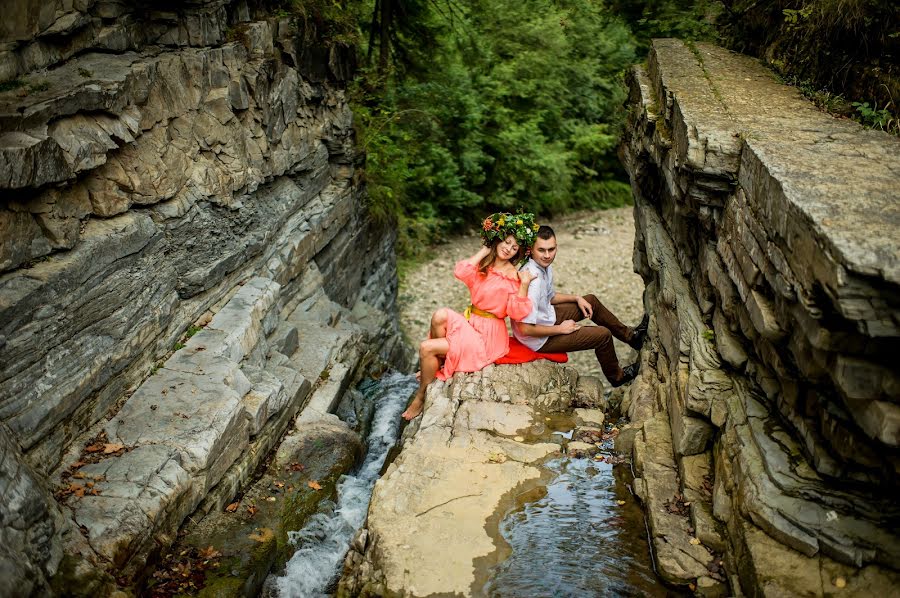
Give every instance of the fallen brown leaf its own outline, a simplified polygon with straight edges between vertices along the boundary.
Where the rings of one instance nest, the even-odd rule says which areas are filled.
[[[109,454],[124,450],[125,446],[121,443],[108,443],[103,445],[103,450],[104,454]]]
[[[199,557],[205,560],[221,557],[221,553],[217,550],[211,545],[206,548],[199,550]]]
[[[258,507],[254,505],[248,505],[247,507],[247,511],[248,513],[251,517],[255,515],[258,511]]]
[[[308,482],[308,486],[314,490],[318,491],[322,489],[322,487],[317,481],[311,480]]]
[[[238,508],[240,503],[238,501],[230,504],[225,507],[225,511],[231,513],[235,512]]]

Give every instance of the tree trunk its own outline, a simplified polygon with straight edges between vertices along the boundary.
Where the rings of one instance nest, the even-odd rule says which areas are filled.
[[[394,0],[380,0],[381,10],[380,22],[379,73],[383,74],[387,69],[390,52],[390,31],[393,8],[392,4]]]
[[[374,6],[371,22],[367,52],[367,65],[371,66],[376,36],[376,30],[379,26],[379,22],[380,0],[376,0]]]

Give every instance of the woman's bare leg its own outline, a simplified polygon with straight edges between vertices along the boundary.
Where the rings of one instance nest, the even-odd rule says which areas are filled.
[[[433,339],[446,337],[448,316],[447,315],[447,308],[439,308],[433,315],[431,321],[429,335],[429,339]],[[421,383],[421,370],[416,372],[416,380]],[[443,361],[443,356],[441,356],[439,360]],[[439,363],[438,369],[440,369],[440,365]]]
[[[441,359],[449,352],[449,343],[446,338],[434,338],[422,342],[420,346],[420,359],[421,367],[420,384],[411,403],[401,416],[407,420],[411,420],[420,414],[424,406],[425,389],[436,378],[436,373],[440,367]]]
[[[434,312],[431,321],[429,338],[433,339],[446,337],[448,316],[447,313],[447,308],[440,308]]]

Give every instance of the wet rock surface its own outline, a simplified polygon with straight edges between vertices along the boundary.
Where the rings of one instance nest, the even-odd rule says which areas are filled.
[[[811,594],[889,592],[897,583],[898,513],[894,499],[898,481],[896,369],[888,358],[898,349],[898,234],[900,223],[895,185],[900,141],[819,112],[795,90],[782,85],[755,61],[707,44],[688,45],[676,40],[655,40],[647,68],[636,67],[630,76],[632,112],[622,152],[635,195],[635,268],[648,284],[643,303],[651,316],[650,337],[641,354],[642,370],[622,402],[622,409],[640,429],[633,441],[637,493],[645,503],[659,571],[667,579],[715,595],[726,581],[733,592],[765,596]]]
[[[402,450],[377,483],[370,506],[364,539],[348,553],[339,595],[388,595],[477,594],[476,562],[495,553],[496,545],[484,527],[511,492],[518,492],[541,480],[541,462],[560,450],[556,443],[525,441],[530,429],[544,429],[544,413],[570,410],[577,385],[576,371],[543,361],[516,366],[491,366],[475,374],[456,374],[450,381],[433,383],[428,389],[424,413],[404,431]]]
[[[293,550],[288,533],[298,530],[317,510],[322,501],[333,499],[337,482],[356,463],[363,451],[363,445],[358,435],[341,422],[319,421],[290,431],[278,449],[277,454],[260,478],[236,500],[185,529],[183,536],[174,548],[175,554],[192,549],[217,555],[209,568],[204,570],[202,596],[245,596],[258,595],[269,572],[287,559]],[[155,579],[166,580],[165,569]],[[155,583],[155,591],[161,590],[160,583]]]

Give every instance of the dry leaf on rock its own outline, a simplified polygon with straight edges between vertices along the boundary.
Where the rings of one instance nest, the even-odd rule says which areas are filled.
[[[317,481],[313,480],[312,480],[308,482],[308,486],[313,489],[317,491],[322,489],[322,487]]]
[[[125,449],[124,444],[120,443],[108,443],[103,445],[103,454],[109,454],[114,453]]]
[[[231,513],[235,512],[238,508],[240,503],[238,501],[230,504],[225,507],[225,511]]]
[[[222,556],[220,552],[211,545],[206,548],[199,550],[198,554],[201,559],[207,560],[215,558]]]

